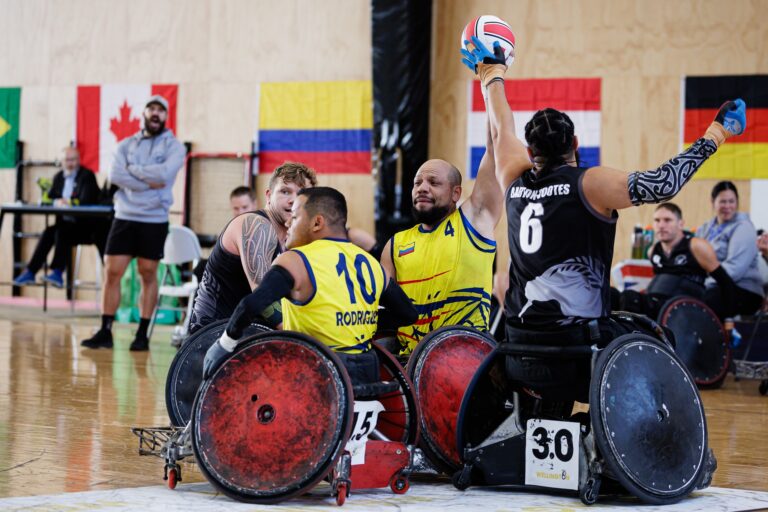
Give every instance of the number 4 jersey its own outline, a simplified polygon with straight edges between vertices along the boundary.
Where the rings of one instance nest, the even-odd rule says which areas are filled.
[[[384,272],[379,262],[372,256],[347,240],[321,239],[293,251],[301,256],[315,291],[307,302],[300,303],[287,299],[282,299],[283,321],[284,329],[307,333],[336,351],[352,354],[368,351],[377,325],[379,300],[384,289]]]
[[[586,169],[565,165],[537,176],[532,170],[527,172],[510,186],[506,193],[506,204],[510,253],[509,287],[505,302],[506,322],[513,327],[539,329],[553,329],[588,319],[604,317],[610,313],[609,286],[609,274],[613,253],[617,213],[609,218],[594,210],[583,195],[582,182]]]
[[[459,208],[430,231],[425,230],[420,224],[410,229],[396,233],[391,242],[392,258],[398,283],[409,298],[413,301],[419,316],[416,323],[399,329],[398,336],[402,349],[401,354],[409,354],[423,336],[444,325],[461,325],[474,327],[487,332],[489,320],[493,265],[497,243],[480,235],[469,222]]]

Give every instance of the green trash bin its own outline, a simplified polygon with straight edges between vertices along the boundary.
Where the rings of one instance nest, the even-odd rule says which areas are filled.
[[[136,259],[133,259],[121,280],[121,300],[115,316],[116,322],[127,323],[138,323],[140,319],[139,307],[140,279],[138,275]],[[173,297],[162,297],[155,324],[173,325],[179,322],[181,313],[171,309],[164,309],[163,306],[178,307],[178,300]],[[174,265],[169,265],[169,274],[166,278],[166,282],[180,282],[180,272],[178,267]],[[159,283],[165,273],[166,265],[160,263],[157,276]]]

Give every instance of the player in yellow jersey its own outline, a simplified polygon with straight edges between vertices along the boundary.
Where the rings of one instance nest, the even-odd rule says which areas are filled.
[[[204,378],[208,377],[235,348],[245,328],[259,314],[275,326],[305,333],[327,345],[338,354],[347,368],[353,383],[378,382],[378,360],[371,348],[371,341],[379,320],[379,304],[387,308],[389,318],[398,318],[402,323],[416,321],[416,311],[401,289],[387,274],[376,259],[349,241],[346,232],[347,208],[344,196],[336,190],[328,187],[302,189],[293,205],[286,245],[290,250],[278,256],[256,290],[240,301],[222,336],[207,352],[204,364]]]
[[[467,200],[457,207],[462,194],[462,177],[458,169],[444,160],[429,160],[420,167],[415,176],[412,192],[413,212],[418,224],[412,228],[397,233],[387,243],[382,251],[381,263],[385,270],[393,276],[406,294],[414,303],[419,316],[416,322],[399,329],[397,335],[401,347],[400,355],[409,355],[423,336],[444,325],[465,325],[487,332],[489,322],[493,268],[496,247],[494,230],[503,212],[503,194],[496,178],[492,144],[488,141],[473,189]]]

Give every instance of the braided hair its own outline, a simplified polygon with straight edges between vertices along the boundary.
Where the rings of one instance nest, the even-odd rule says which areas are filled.
[[[525,126],[525,138],[534,158],[544,162],[542,170],[556,167],[565,163],[565,157],[572,151],[574,136],[574,124],[567,114],[551,108],[546,108],[537,112]]]

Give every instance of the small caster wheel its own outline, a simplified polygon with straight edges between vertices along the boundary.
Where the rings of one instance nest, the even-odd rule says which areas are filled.
[[[168,471],[168,487],[172,490],[176,488],[179,479],[178,476],[179,476],[177,471],[176,468],[170,468]]]
[[[456,472],[452,476],[452,483],[456,489],[461,490],[466,490],[470,486],[471,482],[471,469],[472,469],[470,465],[465,465],[462,469]]]
[[[586,505],[593,505],[597,501],[601,484],[600,478],[593,477],[589,477],[586,482],[584,487],[580,490],[579,495],[581,501]]]
[[[336,502],[337,506],[342,506],[345,502],[346,498],[349,493],[349,484],[346,482],[340,482],[336,488]]]
[[[405,494],[409,490],[410,484],[408,478],[400,474],[395,474],[392,478],[390,482],[390,488],[394,494]]]

